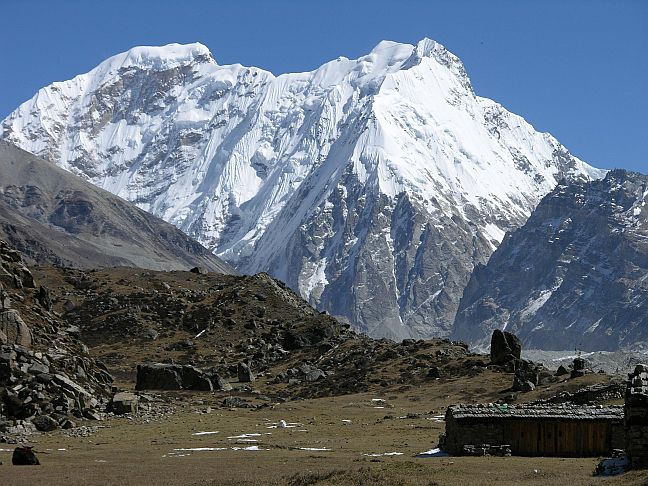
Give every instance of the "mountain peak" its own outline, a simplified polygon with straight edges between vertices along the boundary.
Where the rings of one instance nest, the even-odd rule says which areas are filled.
[[[142,46],[134,47],[125,52],[116,55],[108,59],[99,65],[97,69],[108,68],[108,72],[112,72],[133,67],[159,70],[163,70],[186,64],[198,60],[203,62],[207,61],[216,62],[208,48],[203,44],[196,42],[197,43],[185,44],[172,43],[162,46]]]
[[[506,232],[522,224],[542,197],[562,178],[597,176],[595,171],[574,157],[553,138],[537,132],[522,119],[474,95],[461,61],[437,42],[426,38],[414,45],[382,40],[370,53],[355,60],[337,58],[310,72],[274,75],[238,65],[217,66],[203,45],[136,48],[105,62],[91,74],[45,89],[2,122],[2,137],[47,158],[176,225],[246,273],[269,272],[333,315],[340,315],[375,336],[402,338],[447,334],[465,284],[475,263],[485,263]],[[157,71],[176,65],[184,69]]]

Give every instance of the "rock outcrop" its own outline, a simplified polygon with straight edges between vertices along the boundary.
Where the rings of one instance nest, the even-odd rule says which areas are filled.
[[[494,330],[491,339],[490,354],[492,364],[500,365],[515,360],[519,360],[521,356],[522,345],[520,340],[514,334],[504,331]]]

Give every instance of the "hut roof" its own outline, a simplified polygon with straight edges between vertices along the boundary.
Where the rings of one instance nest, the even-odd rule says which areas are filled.
[[[495,404],[480,404],[478,405],[455,405],[448,408],[448,414],[455,419],[488,419],[492,418],[507,419],[557,419],[584,420],[623,419],[623,406],[578,406],[561,404],[553,405],[517,405]]]

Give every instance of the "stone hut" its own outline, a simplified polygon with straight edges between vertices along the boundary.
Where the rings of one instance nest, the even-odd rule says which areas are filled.
[[[455,455],[472,454],[476,449],[486,454],[491,450],[500,448],[513,455],[530,456],[589,457],[609,454],[612,449],[624,447],[623,410],[622,406],[605,406],[541,405],[532,406],[528,405],[484,404],[486,405],[456,405],[448,408],[445,416],[446,428],[445,438],[442,446],[445,451]]]
[[[626,439],[625,444],[625,450],[630,460],[630,466],[634,469],[643,469],[648,468],[648,365],[639,364],[635,368],[634,372],[629,374],[629,378],[626,389],[624,412],[624,422]]]

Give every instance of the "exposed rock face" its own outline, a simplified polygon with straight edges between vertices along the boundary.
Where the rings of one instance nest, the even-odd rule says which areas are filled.
[[[572,156],[561,144],[492,101],[476,96],[461,61],[438,43],[425,38],[415,46],[382,41],[369,54],[353,61],[341,57],[311,72],[278,76],[253,67],[219,66],[204,45],[137,48],[109,59],[90,72],[44,88],[3,121],[0,136],[89,180],[175,225],[245,273],[267,272],[285,282],[316,307],[346,320],[372,336],[398,339],[448,335],[463,289],[475,264],[485,262],[506,232],[522,224],[543,195],[562,178],[592,178],[602,174]],[[83,214],[85,205],[71,204]]]
[[[5,239],[32,261],[81,268],[124,265],[161,270],[187,269],[197,264],[212,271],[230,273],[234,270],[206,249],[169,224],[141,210],[133,205],[73,175],[6,142],[0,140],[0,237]],[[27,272],[13,272],[18,286],[33,287],[34,283]],[[0,269],[0,282],[16,287],[7,278]],[[46,308],[48,296],[42,292],[38,298]]]
[[[520,340],[513,334],[499,330],[495,330],[492,335],[490,351],[491,363],[499,365],[514,360],[519,360],[521,356],[522,345]]]
[[[648,342],[648,180],[648,176],[620,170],[608,172],[605,179],[584,183],[562,184],[543,199],[524,226],[508,235],[486,265],[476,268],[464,293],[455,322],[454,338],[477,344],[484,344],[494,329],[505,329],[518,335],[529,348],[561,350],[614,350]]]

